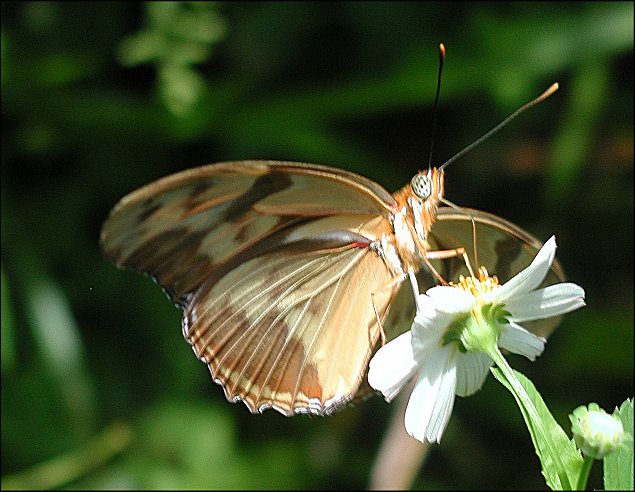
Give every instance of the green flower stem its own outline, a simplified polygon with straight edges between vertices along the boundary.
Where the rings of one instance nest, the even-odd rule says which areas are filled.
[[[499,368],[516,395],[518,402],[522,404],[524,410],[532,423],[536,433],[540,435],[540,442],[545,446],[545,450],[550,456],[553,462],[563,490],[573,490],[571,485],[563,463],[559,454],[546,435],[541,424],[541,420],[535,407],[529,396],[500,351],[497,345],[486,344],[485,351],[490,358],[494,361]]]
[[[585,490],[591,467],[595,458],[588,456],[584,456],[584,460],[582,468],[580,472],[576,486],[576,490]]]

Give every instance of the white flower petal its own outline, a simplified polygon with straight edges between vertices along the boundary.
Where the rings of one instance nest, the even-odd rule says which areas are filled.
[[[438,316],[433,300],[424,294],[421,294],[417,299],[417,309],[413,323],[413,330],[415,324],[419,325],[417,329],[423,332],[434,328],[439,323]]]
[[[495,298],[499,301],[504,301],[515,295],[528,292],[537,287],[544,279],[550,268],[554,258],[556,247],[555,236],[552,236],[542,247],[530,265],[500,287],[495,290]]]
[[[414,358],[420,364],[428,358],[431,352],[433,352],[441,348],[443,331],[435,329],[421,330],[419,326],[413,324],[412,350]]]
[[[434,302],[435,307],[437,311],[445,313],[452,313],[452,314],[469,311],[475,299],[473,295],[469,292],[459,288],[447,286],[436,286],[429,289],[426,293]]]
[[[525,356],[532,361],[543,352],[546,341],[547,340],[528,331],[516,323],[512,321],[508,324],[501,325],[501,334],[499,338],[498,345],[503,348],[511,352]]]
[[[416,371],[417,364],[413,356],[411,337],[411,332],[409,331],[389,342],[378,350],[369,363],[368,381],[370,386],[382,393],[387,401],[391,401],[399,392]]]
[[[451,414],[454,400],[456,381],[456,368],[454,361],[455,347],[447,346],[432,354],[421,369],[420,377],[416,384],[409,401],[405,416],[405,426],[407,431],[411,436],[420,441],[439,442]]]
[[[418,310],[412,325],[412,344],[415,360],[420,361],[427,360],[429,350],[438,350],[441,346],[441,339],[444,333],[445,329],[455,316],[453,314],[441,313],[436,311],[434,307],[434,303],[431,298],[425,295],[420,295],[418,299],[419,305],[423,308]]]
[[[584,298],[585,294],[583,289],[578,285],[571,283],[560,283],[541,289],[527,293],[517,295],[505,302],[505,307],[511,314],[511,320],[520,322],[530,320],[542,319],[563,314],[579,308],[585,305]]]
[[[481,388],[489,372],[490,367],[493,365],[493,362],[485,353],[467,353],[457,355],[457,382],[455,391],[457,395],[462,397],[471,395]]]
[[[432,319],[428,319],[416,316],[412,326],[412,346],[415,360],[420,361],[426,360],[429,356],[428,351],[440,349],[442,345],[442,338],[448,325],[453,319],[455,315],[443,313],[436,313]]]
[[[435,304],[432,299],[428,296],[424,294],[420,294],[416,296],[416,317],[433,318],[436,312],[435,308]]]

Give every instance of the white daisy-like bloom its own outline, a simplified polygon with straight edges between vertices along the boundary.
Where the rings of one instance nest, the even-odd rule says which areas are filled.
[[[529,266],[501,286],[495,276],[490,278],[484,268],[479,269],[479,278],[463,278],[455,285],[434,287],[417,297],[417,312],[411,329],[380,348],[370,362],[368,379],[371,386],[382,393],[387,401],[391,401],[414,375],[418,377],[405,413],[405,426],[408,433],[419,441],[439,442],[451,414],[455,395],[466,396],[473,394],[482,387],[493,361],[481,350],[490,342],[513,353],[523,355],[532,361],[543,352],[546,340],[524,329],[519,323],[557,316],[584,306],[584,290],[574,283],[560,283],[536,290],[547,274],[554,259],[556,247],[555,237],[551,237],[544,245]]]

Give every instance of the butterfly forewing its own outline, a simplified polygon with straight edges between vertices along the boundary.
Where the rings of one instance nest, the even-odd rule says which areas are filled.
[[[268,161],[238,161],[204,166],[172,175],[145,186],[123,198],[114,208],[101,232],[101,245],[105,255],[115,263],[151,275],[164,289],[173,300],[183,306],[191,293],[205,281],[209,274],[237,258],[245,261],[251,248],[294,222],[304,218],[340,214],[387,214],[393,203],[391,195],[374,182],[355,174],[322,166]]]

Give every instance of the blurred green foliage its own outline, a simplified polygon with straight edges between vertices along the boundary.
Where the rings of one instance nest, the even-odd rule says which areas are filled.
[[[392,409],[378,397],[328,418],[283,417],[272,411],[253,417],[242,404],[230,405],[180,335],[180,314],[151,281],[131,272],[117,270],[99,255],[98,231],[111,206],[124,194],[163,175],[207,162],[253,158],[296,160],[342,167],[370,177],[393,191],[427,162],[440,41],[448,46],[434,156],[441,163],[558,80],[561,90],[448,169],[445,195],[456,203],[499,214],[544,239],[555,233],[559,246],[558,255],[570,279],[587,289],[587,307],[569,315],[551,338],[545,354],[533,364],[514,358],[512,364],[531,378],[562,426],[573,409],[592,400],[611,409],[633,394],[633,3],[259,2],[248,3],[2,2],[1,61],[2,117],[1,178],[2,258],[2,487],[113,488],[365,488]],[[489,381],[480,393],[458,402],[441,446],[435,447],[413,486],[420,488],[545,488],[530,440],[514,402],[498,384]],[[588,486],[601,487],[601,471],[593,472]]]

